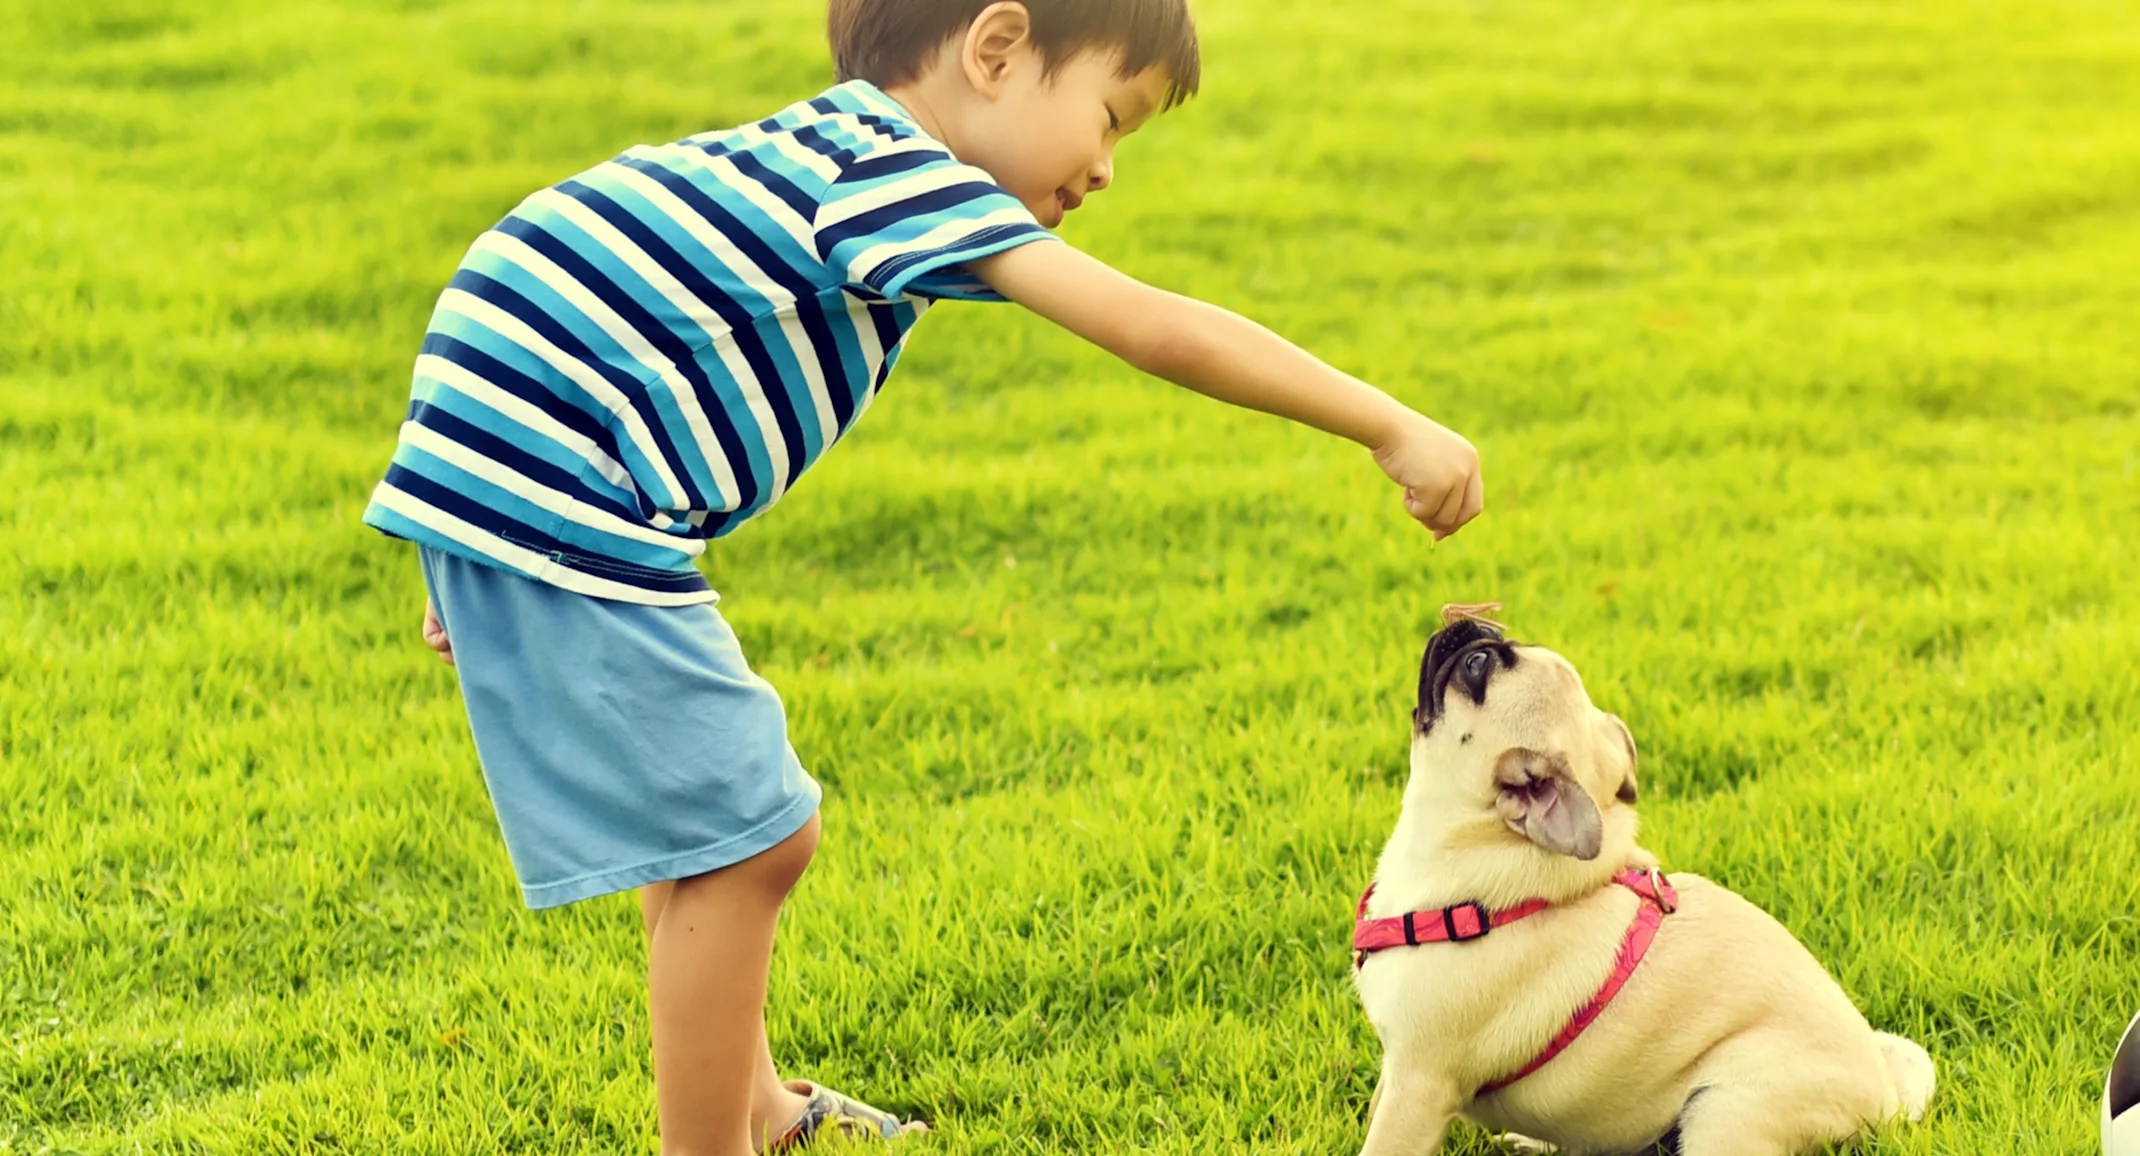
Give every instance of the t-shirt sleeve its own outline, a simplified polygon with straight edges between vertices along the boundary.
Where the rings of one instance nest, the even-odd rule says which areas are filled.
[[[818,252],[830,270],[847,284],[862,286],[888,299],[912,295],[990,301],[1004,300],[963,268],[963,263],[1035,241],[1055,239],[1018,200],[996,184],[985,171],[961,163],[934,142],[907,141],[853,160],[828,189],[816,215],[815,232]]]

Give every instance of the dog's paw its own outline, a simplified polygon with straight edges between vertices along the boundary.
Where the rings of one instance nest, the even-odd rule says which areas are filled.
[[[1546,1156],[1559,1150],[1555,1145],[1515,1133],[1503,1133],[1493,1136],[1494,1141],[1503,1146],[1506,1151],[1524,1156]]]

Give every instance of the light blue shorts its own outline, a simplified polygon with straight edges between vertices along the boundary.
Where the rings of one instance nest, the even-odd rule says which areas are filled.
[[[773,687],[749,669],[732,630],[711,604],[655,608],[584,596],[426,547],[418,548],[430,598],[450,640],[479,760],[527,905],[542,908],[709,871],[752,857],[796,833],[816,810],[822,793],[789,746],[783,708]]]

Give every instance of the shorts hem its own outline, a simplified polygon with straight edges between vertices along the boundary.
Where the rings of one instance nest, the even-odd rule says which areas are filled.
[[[752,858],[797,833],[820,806],[822,789],[796,796],[782,810],[747,831],[694,850],[627,867],[609,869],[559,881],[522,886],[524,902],[531,909],[545,909],[648,885],[702,874]]]

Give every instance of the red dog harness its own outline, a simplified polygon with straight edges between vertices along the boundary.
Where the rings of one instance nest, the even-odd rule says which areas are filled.
[[[1615,874],[1613,881],[1632,890],[1644,900],[1619,949],[1614,968],[1599,992],[1579,1010],[1538,1056],[1516,1072],[1479,1088],[1476,1097],[1494,1093],[1534,1072],[1568,1047],[1608,1006],[1635,971],[1655,937],[1664,916],[1677,910],[1677,892],[1658,869],[1628,869]],[[1546,910],[1551,905],[1542,899],[1533,899],[1503,911],[1491,912],[1475,901],[1383,919],[1368,919],[1365,912],[1374,889],[1372,883],[1358,905],[1353,943],[1355,968],[1363,967],[1367,955],[1388,948],[1442,942],[1460,943],[1482,938],[1493,929]]]

